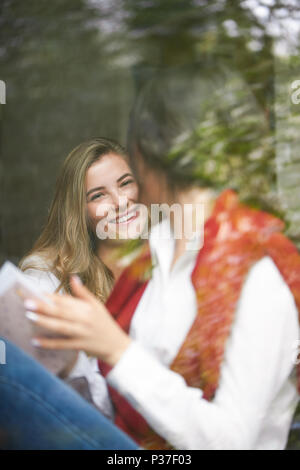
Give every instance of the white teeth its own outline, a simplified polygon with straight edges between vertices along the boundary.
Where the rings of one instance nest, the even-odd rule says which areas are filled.
[[[132,213],[130,213],[116,220],[110,222],[117,224],[117,223],[121,223],[125,222],[131,218],[134,214]]]

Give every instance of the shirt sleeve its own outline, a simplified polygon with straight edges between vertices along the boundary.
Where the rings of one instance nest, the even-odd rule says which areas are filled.
[[[213,401],[209,402],[202,397],[202,391],[188,386],[183,378],[163,365],[137,342],[134,340],[107,377],[108,382],[122,394],[143,416],[153,429],[177,449],[252,449],[258,436],[261,424],[267,413],[272,401],[286,382],[294,368],[293,357],[293,348],[299,339],[298,313],[292,294],[271,258],[265,257],[252,267],[244,284],[239,301],[231,334],[226,345],[219,386]]]
[[[51,293],[55,291],[59,285],[60,283],[56,276],[49,271],[46,271],[41,269],[33,268],[29,268],[31,269],[27,269],[22,273],[38,286],[41,290],[41,291]]]

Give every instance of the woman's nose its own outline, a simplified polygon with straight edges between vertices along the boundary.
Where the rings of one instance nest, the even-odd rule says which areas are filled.
[[[128,198],[123,194],[119,191],[115,191],[115,192],[111,194],[111,197],[112,203],[116,211],[121,212],[125,209],[127,208],[128,202]]]

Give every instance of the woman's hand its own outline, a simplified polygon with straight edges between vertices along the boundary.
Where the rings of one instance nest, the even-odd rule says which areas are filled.
[[[66,349],[83,350],[88,354],[95,356],[103,360],[113,367],[116,364],[129,345],[131,341],[130,337],[122,330],[112,317],[104,305],[94,297],[94,295],[83,285],[77,276],[72,276],[70,282],[72,291],[75,297],[68,295],[53,294],[47,295],[50,303],[35,299],[25,299],[24,304],[27,311],[27,317],[37,325],[47,329],[54,333],[65,336],[62,338],[51,338],[39,337],[33,339],[33,345],[49,349]]]

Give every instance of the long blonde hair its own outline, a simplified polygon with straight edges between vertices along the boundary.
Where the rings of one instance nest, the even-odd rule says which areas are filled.
[[[86,198],[85,181],[87,169],[102,156],[112,153],[120,155],[127,159],[127,155],[124,149],[117,143],[107,138],[97,138],[81,144],[71,151],[64,162],[57,180],[54,198],[51,204],[46,224],[41,234],[31,250],[20,262],[20,267],[23,271],[30,269],[50,270],[61,282],[56,291],[63,289],[70,293],[69,280],[70,273],[79,275],[84,284],[98,297],[102,300],[106,300],[113,284],[113,275],[109,268],[100,260],[96,253],[96,244],[98,240],[89,223],[86,208]],[[26,261],[27,257],[36,255],[44,261],[48,267],[42,267],[40,262]]]

